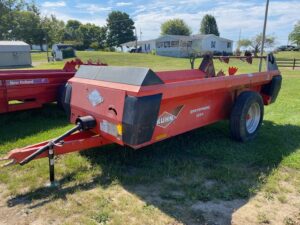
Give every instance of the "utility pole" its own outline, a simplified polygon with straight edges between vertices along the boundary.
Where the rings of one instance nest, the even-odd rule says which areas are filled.
[[[137,49],[137,38],[138,40],[137,30],[135,26],[135,38],[136,36],[135,45],[135,49]]]
[[[46,40],[46,46],[47,56],[47,60],[49,63],[49,59],[48,50],[49,52],[48,43],[48,39],[46,34],[45,40],[46,38],[45,42]]]
[[[262,57],[263,56],[264,48],[264,47],[266,32],[267,19],[268,15],[269,1],[270,0],[267,0],[266,5],[265,12],[264,25],[263,30],[263,34],[261,48],[260,56]],[[260,58],[259,68],[259,72],[261,72],[262,68],[262,60],[264,59]]]
[[[140,41],[142,41],[142,32],[140,27]]]

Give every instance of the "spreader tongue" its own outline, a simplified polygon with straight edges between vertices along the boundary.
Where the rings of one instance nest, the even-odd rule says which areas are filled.
[[[53,147],[65,138],[69,136],[77,131],[81,131],[88,130],[96,126],[96,120],[91,116],[87,116],[83,117],[79,117],[76,121],[76,126],[62,135],[57,138],[52,140],[48,142],[48,144],[40,148],[36,151],[27,157],[18,164],[23,165],[24,165],[31,161],[44,152],[48,150],[49,150],[49,154],[54,156]]]
[[[10,161],[4,164],[0,166],[3,167],[1,168],[16,164],[16,161],[13,159],[7,158],[9,157],[3,157],[5,158],[0,158],[0,161],[8,161],[8,160]]]
[[[0,159],[0,161],[11,160],[2,166],[3,167],[19,163],[20,165],[24,165],[37,158],[43,157],[47,157],[46,151],[48,151],[49,164],[50,176],[50,182],[54,184],[54,149],[58,149],[57,153],[60,154],[81,150],[81,146],[78,142],[83,142],[82,137],[86,138],[85,143],[87,146],[94,147],[98,145],[101,141],[99,136],[95,137],[89,130],[96,126],[96,120],[91,116],[86,116],[80,117],[76,120],[76,126],[68,131],[62,135],[52,140],[35,145],[37,146],[32,146],[26,147],[22,149],[16,149],[12,151],[5,157]],[[78,131],[80,131],[79,133],[73,134]],[[63,142],[67,139],[66,143]]]

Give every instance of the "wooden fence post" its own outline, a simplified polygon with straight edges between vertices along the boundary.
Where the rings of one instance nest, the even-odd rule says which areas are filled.
[[[296,63],[296,58],[294,58],[293,63],[293,71],[295,69]]]

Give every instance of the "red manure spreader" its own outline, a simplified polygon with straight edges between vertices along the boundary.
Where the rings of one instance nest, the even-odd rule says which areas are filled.
[[[5,113],[15,111],[41,107],[43,104],[56,101],[59,101],[60,96],[60,92],[68,80],[73,77],[77,69],[80,65],[84,65],[82,61],[78,59],[76,59],[65,63],[64,69],[35,70],[0,70],[0,113]],[[92,65],[107,65],[98,63]],[[92,63],[90,60],[86,65]]]
[[[198,69],[159,72],[155,72],[148,68],[107,66],[82,65],[65,87],[63,105],[75,127],[58,138],[11,151],[3,160],[10,160],[9,164],[18,164],[23,165],[34,159],[49,157],[50,175],[50,181],[54,182],[54,155],[89,149],[115,143],[128,146],[137,149],[191,130],[223,120],[229,120],[232,137],[236,140],[244,142],[254,138],[262,123],[264,112],[264,105],[268,105],[274,102],[280,90],[282,78],[273,55],[269,54],[266,58],[267,71],[262,72],[234,75],[236,68],[229,68],[230,76],[223,73],[215,74],[212,57],[208,54],[204,57]]]

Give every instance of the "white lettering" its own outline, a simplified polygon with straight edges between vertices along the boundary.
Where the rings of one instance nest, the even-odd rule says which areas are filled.
[[[158,125],[165,123],[173,122],[176,118],[174,115],[169,114],[167,115],[166,115],[162,117],[158,118],[157,122],[157,126]]]
[[[205,111],[210,109],[210,106],[205,106],[203,107],[202,107],[190,110],[190,114],[199,113],[197,112]]]

